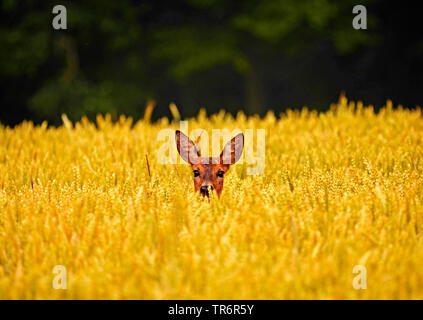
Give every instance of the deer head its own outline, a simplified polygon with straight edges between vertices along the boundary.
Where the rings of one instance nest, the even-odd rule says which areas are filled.
[[[178,130],[177,130],[175,134],[177,149],[182,159],[183,159],[191,165],[193,172],[194,185],[195,191],[200,192],[200,195],[209,197],[209,189],[216,192],[219,198],[223,189],[224,177],[230,166],[238,161],[242,154],[244,142],[244,135],[241,133],[230,140],[223,149],[219,157],[202,157],[200,152],[195,144],[184,134]]]

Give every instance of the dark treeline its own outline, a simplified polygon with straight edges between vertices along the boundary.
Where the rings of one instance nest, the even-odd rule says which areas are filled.
[[[92,118],[98,113],[124,114],[138,118],[143,115],[146,102],[151,98],[158,102],[153,117],[169,116],[168,104],[173,101],[177,104],[183,117],[194,116],[202,106],[210,113],[223,109],[233,112],[242,109],[249,114],[263,114],[270,109],[277,111],[305,106],[324,111],[344,90],[350,98],[380,107],[388,98],[407,107],[421,106],[423,99],[423,39],[420,19],[421,11],[412,3],[403,2],[332,0],[248,0],[238,1],[216,0],[156,1],[106,0],[60,1],[67,9],[67,30],[54,30],[52,26],[54,1],[32,1],[2,0],[0,18],[0,85],[2,92],[0,99],[0,121],[11,126],[27,118],[36,122],[46,120],[51,124],[61,124],[61,113],[66,113],[74,121],[85,115]],[[367,30],[355,30],[352,26],[352,9],[358,3],[367,7]]]

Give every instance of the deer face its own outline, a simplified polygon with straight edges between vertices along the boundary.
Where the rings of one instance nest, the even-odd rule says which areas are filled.
[[[229,170],[230,166],[238,161],[242,154],[244,141],[244,137],[242,133],[239,134],[230,140],[225,146],[219,157],[202,157],[195,144],[184,134],[178,130],[175,134],[177,149],[182,158],[191,165],[193,172],[194,185],[195,191],[200,192],[200,195],[209,197],[209,189],[216,192],[219,198],[223,189],[224,175]]]

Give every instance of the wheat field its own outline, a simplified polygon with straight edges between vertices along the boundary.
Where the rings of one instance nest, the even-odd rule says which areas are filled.
[[[153,123],[147,117],[135,123],[123,116],[114,123],[109,117],[98,116],[94,123],[84,118],[73,124],[63,115],[63,125],[58,128],[24,122],[13,128],[0,125],[0,299],[384,299],[423,299],[423,144],[423,123],[421,109],[407,110],[390,102],[376,114],[371,106],[348,101],[343,97],[325,113],[306,110],[288,111],[280,116],[270,112],[264,117],[247,117],[241,112],[234,117],[224,112],[209,116],[203,111],[189,121],[190,129],[201,128],[209,132],[214,128],[266,129],[266,154],[264,175],[245,175],[246,165],[234,165],[227,174],[221,200],[214,196],[208,202],[193,192],[192,172],[188,164],[164,165],[157,162],[158,132],[165,128],[178,129],[178,122],[165,118]],[[56,275],[52,269],[58,265],[66,267],[66,289],[55,289],[52,284]],[[353,268],[358,265],[366,269],[366,289],[355,289]]]

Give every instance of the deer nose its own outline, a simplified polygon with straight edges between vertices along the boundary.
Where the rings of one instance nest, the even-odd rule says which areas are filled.
[[[209,196],[208,187],[209,186],[201,186],[200,191],[201,195],[204,196]]]

